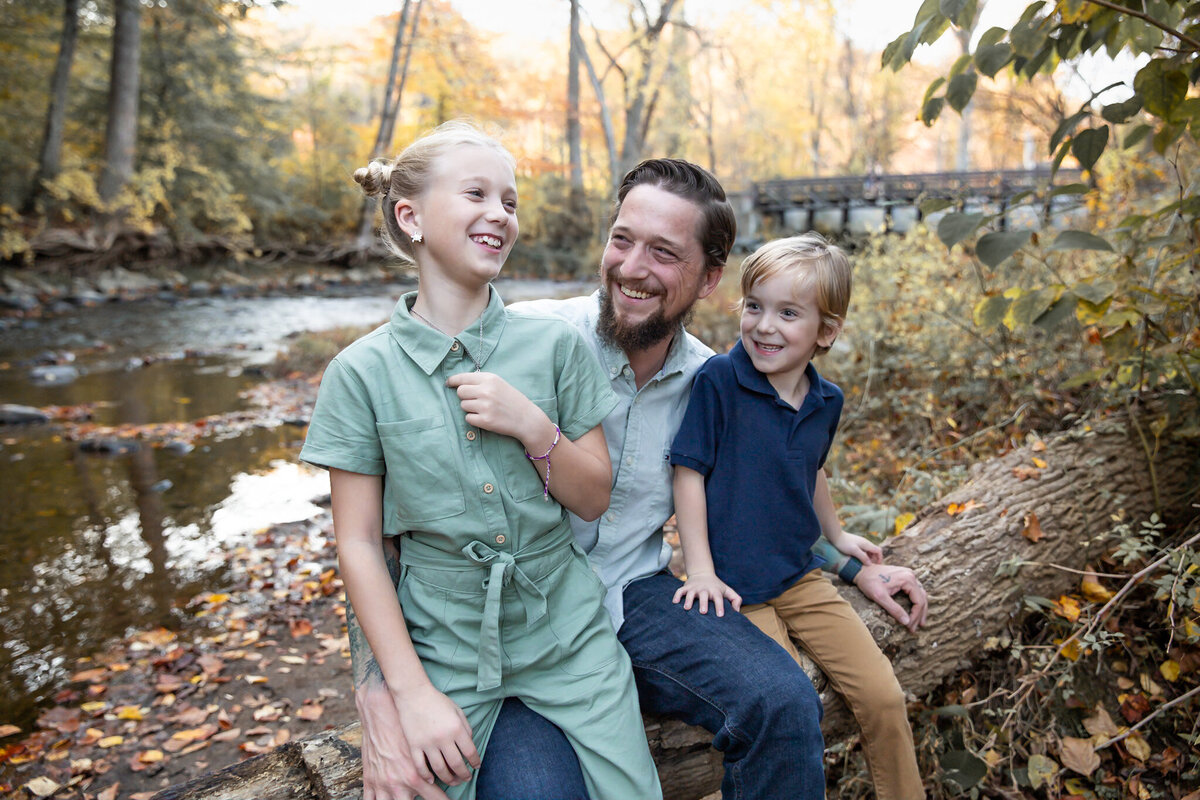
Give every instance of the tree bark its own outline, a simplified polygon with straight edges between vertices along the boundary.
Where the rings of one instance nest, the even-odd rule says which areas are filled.
[[[60,40],[60,45],[51,82],[51,95],[44,132],[38,167],[26,206],[31,211],[33,202],[43,190],[41,182],[51,180],[57,176],[61,168],[61,156],[67,108],[69,77],[78,35],[78,20],[79,0],[65,0],[63,14],[63,28]]]
[[[125,187],[132,175],[137,137],[140,76],[140,0],[116,0],[105,146],[105,162],[98,188],[100,198],[108,203]]]
[[[580,77],[579,72],[582,44],[580,36],[580,19],[579,0],[570,0],[569,44],[568,55],[566,134],[568,147],[570,202],[572,209],[582,206],[584,191],[582,167],[581,128],[579,107],[580,103]]]
[[[890,658],[899,680],[910,695],[923,696],[984,651],[987,639],[1003,632],[1021,614],[1024,595],[1053,595],[1078,580],[1048,564],[1078,569],[1109,547],[1098,535],[1110,529],[1112,515],[1120,515],[1135,525],[1157,511],[1170,522],[1194,515],[1200,484],[1200,439],[1171,439],[1158,442],[1151,460],[1134,426],[1147,433],[1152,412],[1141,410],[1058,435],[1039,453],[1025,447],[977,466],[966,484],[922,510],[916,522],[888,544],[887,563],[912,565],[929,592],[931,610],[926,626],[914,637],[855,590],[842,588]],[[286,745],[274,752],[160,792],[154,800],[278,800],[304,798],[357,800],[361,795],[360,730],[357,723]],[[722,755],[710,747],[711,734],[668,718],[646,715],[644,724],[668,800],[694,800],[720,788]],[[849,714],[816,678],[827,704],[823,728],[829,743],[853,730]],[[1045,537],[1035,542],[1023,535],[1029,516],[1036,514]],[[1015,575],[1000,566],[1029,561]],[[952,502],[971,509],[952,515],[946,511]],[[1048,466],[1036,468],[1035,456]]]
[[[393,97],[400,63],[400,57],[404,47],[405,37],[412,0],[405,0],[399,18],[384,91],[380,115],[380,123],[371,154],[371,159],[386,157],[388,148],[394,134],[395,123],[399,113],[399,96]],[[373,240],[375,211],[379,203],[372,197],[365,197],[362,204],[357,242],[360,249],[366,250]],[[407,58],[404,65],[407,69]],[[411,38],[409,50],[411,53]]]

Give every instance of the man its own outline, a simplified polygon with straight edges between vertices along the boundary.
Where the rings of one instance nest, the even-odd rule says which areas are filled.
[[[643,710],[666,714],[711,730],[715,747],[724,753],[723,797],[751,800],[824,796],[820,703],[811,683],[787,653],[739,614],[714,615],[688,612],[671,601],[680,582],[665,570],[671,550],[663,541],[662,526],[672,513],[670,446],[686,407],[693,374],[712,352],[682,328],[693,304],[715,290],[736,234],[734,215],[720,184],[707,171],[679,159],[652,159],[633,169],[622,182],[601,267],[601,288],[591,297],[525,304],[530,309],[558,314],[577,326],[595,352],[622,401],[603,423],[614,473],[610,509],[595,523],[571,518],[576,537],[607,589],[606,604],[633,665]],[[506,702],[488,744],[477,786],[480,800],[587,796],[571,745],[557,728],[512,699]],[[358,709],[363,723],[364,800],[443,800],[443,792],[420,781],[411,762],[390,696],[353,615],[349,617]],[[927,597],[913,573],[907,568],[850,563],[838,572],[913,631],[925,618]],[[913,601],[908,614],[891,597],[902,591]]]

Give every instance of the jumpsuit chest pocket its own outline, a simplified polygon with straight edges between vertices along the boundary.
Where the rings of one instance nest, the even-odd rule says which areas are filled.
[[[390,512],[385,520],[385,532],[395,532],[410,529],[417,523],[447,518],[463,513],[466,507],[458,466],[454,459],[455,447],[450,429],[440,414],[398,421],[375,423],[386,463],[384,506]],[[393,526],[397,526],[395,531],[388,531]]]
[[[544,484],[533,464],[526,456],[523,446],[518,441],[505,437],[497,437],[500,446],[498,455],[505,483],[511,497],[518,502],[542,497],[545,490]],[[544,412],[554,424],[558,425],[557,402],[556,397],[541,399],[531,398],[532,402]],[[543,455],[539,452],[533,455]]]

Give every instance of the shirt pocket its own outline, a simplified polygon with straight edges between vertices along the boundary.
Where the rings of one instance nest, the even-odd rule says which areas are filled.
[[[520,441],[507,437],[499,437],[499,459],[504,481],[510,495],[514,501],[520,502],[543,496],[546,490],[545,485],[535,467],[527,457]],[[532,402],[540,408],[555,425],[559,423],[556,397],[541,399],[530,398]]]
[[[436,415],[406,420],[375,423],[383,451],[387,470],[385,478],[385,507],[395,512],[391,521],[398,531],[408,530],[416,524],[455,516],[466,511],[465,498],[454,457],[456,443],[451,441],[451,432],[442,416]]]

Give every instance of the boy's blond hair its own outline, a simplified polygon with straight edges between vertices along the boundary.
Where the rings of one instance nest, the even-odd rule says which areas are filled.
[[[794,275],[797,288],[814,287],[823,331],[839,332],[843,325],[851,297],[852,279],[850,262],[842,249],[830,243],[820,233],[810,232],[801,235],[775,240],[761,246],[742,263],[740,275],[740,286],[743,299],[760,282],[785,272]],[[817,346],[817,354],[827,352],[829,348]]]

